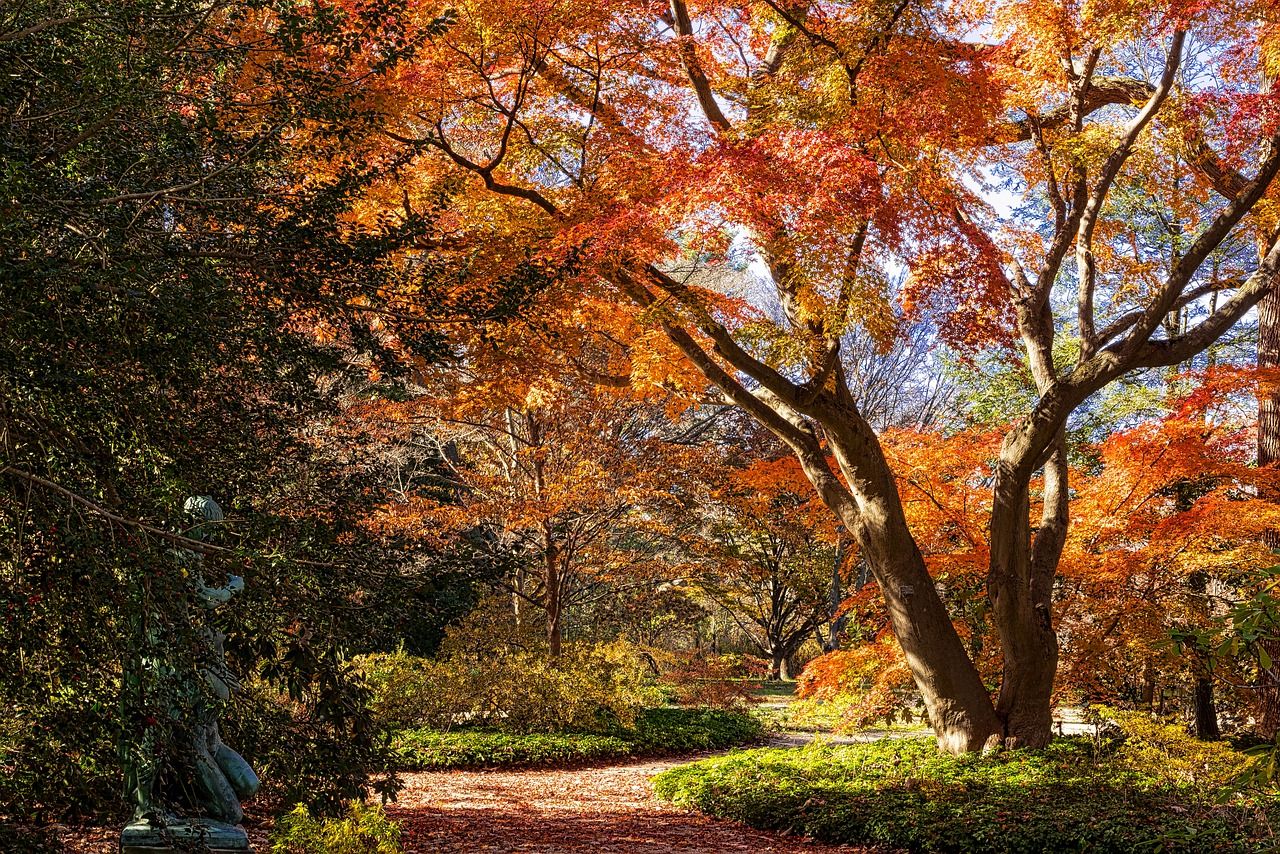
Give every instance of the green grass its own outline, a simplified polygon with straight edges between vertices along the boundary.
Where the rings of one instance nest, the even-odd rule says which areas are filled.
[[[681,766],[654,779],[658,795],[677,804],[763,829],[797,832],[837,844],[879,844],[921,852],[951,852],[958,854],[1036,854],[1163,852],[1231,852],[1237,854],[1280,850],[1267,825],[1280,826],[1280,808],[1274,799],[1259,795],[1238,798],[1228,805],[1215,804],[1210,793],[1173,785],[1115,766],[1086,739],[1057,739],[1045,752],[1017,751],[988,756],[939,756],[932,739],[905,739],[836,747],[819,746],[797,750],[752,750]]]
[[[795,681],[780,681],[778,682],[765,682],[751,692],[753,696],[767,699],[788,700],[794,698],[796,687]]]
[[[523,734],[464,728],[444,733],[427,730],[406,730],[395,735],[392,748],[404,770],[436,770],[472,768],[568,765],[636,757],[685,753],[734,747],[754,741],[762,734],[761,724],[751,715],[713,710],[659,708],[643,711],[632,728],[618,728],[608,733],[545,733]]]

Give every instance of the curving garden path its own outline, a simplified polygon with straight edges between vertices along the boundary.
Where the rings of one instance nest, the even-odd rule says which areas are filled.
[[[852,854],[869,849],[820,845],[801,838],[757,831],[743,825],[684,811],[656,798],[650,781],[656,774],[699,757],[682,757],[601,767],[542,770],[436,772],[406,775],[399,801],[387,811],[403,824],[406,854],[459,854],[476,851],[485,854],[690,854],[825,854],[838,851]]]

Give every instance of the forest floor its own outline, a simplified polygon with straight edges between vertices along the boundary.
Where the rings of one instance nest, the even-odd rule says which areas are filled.
[[[714,754],[698,754],[602,765],[563,768],[403,773],[404,787],[387,813],[402,824],[404,854],[678,854],[872,854],[873,849],[818,844],[803,837],[755,830],[744,825],[677,808],[655,797],[651,781],[660,772]],[[761,687],[760,710],[777,716],[780,727],[761,742],[764,746],[796,748],[818,739],[835,744],[895,737],[911,733],[877,730],[846,737],[787,729],[785,710],[794,697],[794,682]],[[68,854],[118,854],[118,828],[57,828],[55,850]],[[269,821],[246,821],[254,851],[267,853]]]

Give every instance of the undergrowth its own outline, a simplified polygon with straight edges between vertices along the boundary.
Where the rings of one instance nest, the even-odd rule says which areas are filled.
[[[951,852],[955,854],[1033,854],[1163,852],[1259,852],[1280,850],[1270,828],[1280,822],[1280,806],[1274,796],[1252,791],[1223,798],[1225,780],[1186,781],[1180,761],[1175,773],[1165,774],[1150,762],[1151,751],[1137,751],[1133,738],[1116,744],[1072,738],[1055,740],[1046,750],[952,757],[939,754],[933,739],[904,739],[835,747],[818,745],[798,750],[753,750],[701,761],[667,771],[655,779],[656,792],[666,800],[761,829],[802,833],[823,841],[842,844],[878,844],[920,852]]]
[[[413,770],[512,766],[565,765],[624,758],[684,753],[735,747],[756,740],[762,733],[762,725],[751,715],[718,710],[658,708],[639,712],[632,727],[617,727],[607,733],[550,733],[516,734],[482,729],[460,728],[444,733],[426,729],[403,730],[395,735],[392,748],[403,770]]]

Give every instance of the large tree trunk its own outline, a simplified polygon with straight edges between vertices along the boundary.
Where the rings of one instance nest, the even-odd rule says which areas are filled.
[[[824,494],[825,483],[820,476],[814,484],[855,538],[871,572],[879,583],[893,628],[928,713],[941,750],[955,754],[984,749],[1001,743],[1004,733],[987,690],[956,631],[907,524],[893,474],[872,429],[849,403],[845,418],[825,420],[829,444],[852,490],[856,506]]]
[[[1058,659],[1058,642],[1052,621],[1052,585],[1065,540],[1067,524],[1067,468],[1065,435],[1060,431],[1044,470],[1044,507],[1040,526],[1033,539],[1030,524],[1029,486],[1003,458],[997,474],[991,532],[991,560],[988,578],[988,592],[1001,645],[1003,674],[995,712],[1003,725],[1008,747],[1044,747],[1052,737],[1052,693]]]
[[[788,656],[782,649],[775,647],[771,653],[770,680],[775,682],[787,679],[790,677],[788,665]]]
[[[895,478],[873,429],[861,416],[837,361],[832,374],[830,396],[820,395],[804,402],[810,422],[764,387],[750,393],[701,348],[688,331],[664,321],[663,330],[700,371],[733,401],[757,418],[791,447],[805,474],[825,504],[854,537],[882,593],[894,631],[934,729],[940,750],[954,755],[1002,744],[1005,729],[998,719],[988,691],[951,620],[907,524]],[[651,297],[632,280],[622,279],[643,306],[653,303]],[[828,463],[828,452],[833,452],[844,481],[836,477]],[[812,421],[822,424],[826,447],[820,442]],[[664,274],[650,267],[647,272],[661,280]]]

